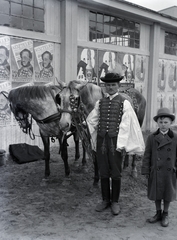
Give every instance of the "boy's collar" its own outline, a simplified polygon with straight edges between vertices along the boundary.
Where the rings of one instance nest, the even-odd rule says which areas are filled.
[[[173,132],[171,129],[169,129],[167,134],[168,134],[169,137],[172,138],[174,137],[174,133]],[[152,134],[154,135],[158,135],[160,133],[160,129],[156,129],[158,130]]]
[[[164,132],[160,130],[161,134],[166,135],[168,133],[169,129],[168,130]]]

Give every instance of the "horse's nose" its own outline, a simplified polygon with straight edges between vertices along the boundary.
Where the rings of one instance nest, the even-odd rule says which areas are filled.
[[[70,128],[70,125],[67,121],[64,125],[63,123],[61,127],[61,124],[60,127],[61,131],[66,132],[68,132]]]

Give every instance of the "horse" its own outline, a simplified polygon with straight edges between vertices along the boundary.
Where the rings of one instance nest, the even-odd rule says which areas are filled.
[[[137,89],[133,88],[128,88],[120,87],[119,92],[122,95],[128,100],[129,100],[137,116],[140,126],[141,128],[142,126],[145,114],[146,105],[146,101],[144,97]],[[132,155],[132,162],[131,166],[132,168],[131,173],[132,177],[136,178],[137,176],[136,159],[136,155]],[[129,165],[129,155],[125,154],[124,153],[123,160],[123,169],[126,169]]]
[[[61,156],[64,162],[65,172],[65,177],[69,177],[70,173],[70,168],[68,163],[67,140],[73,134],[75,145],[75,162],[79,159],[80,155],[79,150],[79,140],[77,132],[74,126],[71,125],[71,127],[66,129],[72,133],[64,136],[63,131],[59,124],[60,120],[61,114],[60,110],[55,98],[61,90],[60,86],[55,85],[51,86],[24,86],[16,88],[11,90],[8,95],[8,99],[11,110],[23,131],[25,133],[29,134],[33,138],[35,137],[31,130],[32,126],[32,118],[36,121],[39,127],[40,136],[41,136],[44,147],[45,171],[45,178],[48,178],[50,174],[50,167],[49,163],[50,159],[50,138],[54,141],[54,137],[58,138],[60,145],[60,150]],[[83,165],[85,160],[83,155]]]
[[[58,100],[59,99],[59,104],[61,105],[61,109],[64,107],[65,110],[62,111],[62,115],[60,121],[60,125],[62,129],[63,127],[66,132],[68,127],[68,130],[72,121],[72,114],[70,114],[72,111],[70,104],[69,105],[71,95],[73,99],[79,99],[79,103],[81,101],[84,106],[84,112],[85,116],[89,116],[88,115],[94,107],[96,101],[104,97],[104,93],[102,88],[92,83],[88,83],[83,81],[74,80],[69,82],[68,86],[62,87],[63,82],[59,81],[57,82],[62,86],[60,87],[64,89],[59,93]],[[120,88],[119,93],[123,95],[127,100],[129,100],[133,107],[138,119],[140,126],[142,126],[143,121],[145,113],[146,104],[146,100],[145,99],[139,91],[134,88],[124,89],[126,88]],[[132,169],[131,173],[133,177],[137,177],[136,160],[136,155],[132,155]],[[125,154],[123,156],[123,168],[125,169],[129,164],[129,155]],[[90,98],[89,91],[92,93],[92,98]],[[96,159],[95,161],[94,159],[95,165],[95,167],[97,167]],[[99,176],[99,174],[95,173],[95,176]],[[98,170],[96,168],[95,172]],[[63,115],[63,111],[65,112]],[[97,93],[99,92],[100,94]]]

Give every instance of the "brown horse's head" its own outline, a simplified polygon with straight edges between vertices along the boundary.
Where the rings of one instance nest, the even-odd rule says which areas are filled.
[[[69,130],[72,123],[72,117],[76,114],[74,113],[79,114],[79,111],[82,103],[82,109],[86,117],[94,107],[96,101],[103,97],[103,95],[102,91],[100,87],[92,83],[88,83],[87,81],[83,81],[73,80],[68,85],[68,86],[64,85],[62,86],[62,90],[56,97],[56,102],[60,105],[61,117],[59,125],[60,123],[60,128],[63,132],[67,132]],[[60,86],[64,83],[59,82]]]
[[[62,88],[61,92],[56,95],[56,102],[57,102],[59,106],[59,110],[61,113],[61,117],[59,122],[59,126],[61,130],[65,133],[69,131],[72,123],[72,118],[73,114],[77,112],[80,104],[80,97],[79,88],[77,82],[73,81],[71,81],[67,86],[61,82],[60,83],[60,87],[62,84]]]

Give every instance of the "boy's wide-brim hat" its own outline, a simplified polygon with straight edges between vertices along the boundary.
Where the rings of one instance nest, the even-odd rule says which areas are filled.
[[[175,117],[170,111],[168,108],[160,108],[158,111],[156,117],[155,115],[153,119],[155,119],[153,120],[157,122],[157,119],[160,117],[167,117],[171,118],[172,122],[175,118]]]
[[[106,77],[102,77],[101,80],[106,83],[114,82],[118,82],[122,80],[124,77],[124,76],[119,75],[121,74],[115,73],[108,73],[104,76]]]

